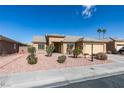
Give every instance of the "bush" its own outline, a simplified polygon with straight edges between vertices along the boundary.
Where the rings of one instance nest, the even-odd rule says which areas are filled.
[[[107,55],[105,53],[99,52],[101,53],[97,53],[95,57],[96,59],[101,60],[107,60]]]
[[[35,54],[32,54],[28,56],[27,59],[28,63],[31,64],[36,64],[37,62],[37,58]]]
[[[77,58],[79,54],[80,55],[82,52],[82,50],[80,48],[75,48],[73,52],[74,58]]]
[[[32,54],[36,53],[36,48],[34,47],[28,47],[28,51],[31,55]]]
[[[47,56],[52,56],[52,54],[55,48],[54,45],[50,44],[52,45],[47,46],[46,48]]]
[[[66,59],[66,56],[64,55],[60,56],[59,56],[57,61],[60,63],[64,63]]]
[[[37,58],[35,54],[36,52],[36,48],[35,47],[31,47],[31,45],[28,49],[28,52],[31,54],[27,56],[29,57],[26,58],[29,64],[36,64],[37,62]]]

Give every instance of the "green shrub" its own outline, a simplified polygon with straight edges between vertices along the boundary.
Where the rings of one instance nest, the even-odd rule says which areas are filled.
[[[26,58],[29,64],[36,64],[37,62],[37,58],[35,54],[36,52],[36,48],[35,47],[31,47],[31,45],[28,49],[28,52],[31,54],[27,56],[29,57]]]
[[[107,60],[107,55],[105,53],[99,52],[101,53],[97,53],[95,56],[96,59],[101,60]]]
[[[28,56],[27,59],[28,63],[31,64],[36,64],[37,62],[37,58],[35,54],[32,54]]]
[[[52,56],[52,54],[55,48],[53,44],[50,45],[46,47],[47,56]]]
[[[28,47],[28,51],[31,55],[32,54],[36,53],[36,48],[34,47],[30,47],[32,46]]]
[[[80,48],[75,48],[73,52],[74,58],[77,58],[79,54],[80,55],[82,52],[82,50]]]
[[[64,55],[60,56],[59,56],[57,61],[60,63],[64,63],[66,59],[66,56]]]

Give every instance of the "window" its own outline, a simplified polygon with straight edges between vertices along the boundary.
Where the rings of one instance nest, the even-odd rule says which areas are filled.
[[[74,45],[73,43],[69,43],[68,45],[67,43],[67,48],[72,49],[73,49]]]
[[[16,45],[15,43],[13,48],[16,49]]]
[[[38,44],[38,49],[44,49],[45,47],[45,45],[43,44]]]

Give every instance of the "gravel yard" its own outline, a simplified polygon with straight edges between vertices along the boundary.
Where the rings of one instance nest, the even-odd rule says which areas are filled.
[[[37,53],[38,61],[38,63],[34,65],[32,65],[28,64],[26,58],[29,55],[27,54],[15,54],[4,57],[0,57],[0,74],[8,74],[22,72],[35,71],[39,70],[43,70],[56,69],[69,67],[84,66],[93,65],[100,64],[104,64],[112,62],[108,60],[109,61],[105,61],[95,60],[95,58],[93,63],[92,61],[91,63],[90,58],[85,58],[81,56],[78,58],[74,58],[68,55],[67,56],[67,60],[63,63],[59,63],[57,62],[57,58],[60,54],[61,55],[63,54],[53,53],[52,57],[49,57],[45,56],[45,53]]]

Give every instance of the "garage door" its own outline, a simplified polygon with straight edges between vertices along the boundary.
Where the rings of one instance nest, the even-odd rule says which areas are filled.
[[[119,51],[123,46],[124,48],[124,45],[117,45],[117,46],[116,50]]]
[[[95,54],[99,52],[104,52],[104,45],[102,44],[94,44],[93,47],[93,53]],[[84,48],[84,53],[92,54],[91,53],[92,45],[90,44],[86,44]]]
[[[100,45],[94,45],[93,48],[94,46],[93,53],[95,54],[99,52],[104,52],[104,45],[102,44],[98,44]]]

